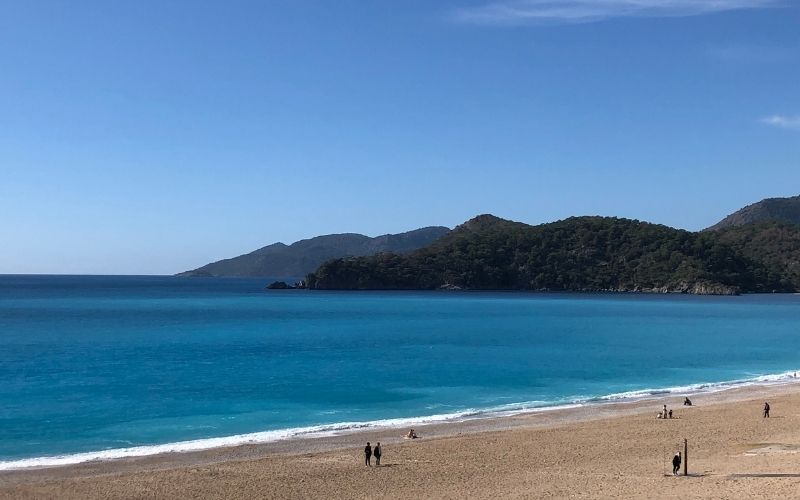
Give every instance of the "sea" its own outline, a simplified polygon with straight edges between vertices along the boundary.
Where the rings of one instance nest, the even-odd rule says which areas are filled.
[[[355,429],[471,419],[640,398],[689,395],[747,385],[788,383],[800,368],[800,295],[785,294],[720,297],[673,295],[486,292],[348,292],[264,289],[270,279],[231,279],[134,276],[16,276],[0,276],[0,470],[63,464],[347,432]]]

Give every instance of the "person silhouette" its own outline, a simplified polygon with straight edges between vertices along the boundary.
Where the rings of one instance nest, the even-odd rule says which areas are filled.
[[[764,404],[763,413],[763,417],[765,418],[769,418],[770,408],[770,406],[768,402],[765,402]]]
[[[677,475],[678,472],[680,468],[681,462],[681,453],[679,452],[673,457],[672,461],[673,469],[673,475]]]
[[[367,442],[365,449],[364,447],[365,461],[365,465],[370,466],[371,466],[372,449],[369,442]]]
[[[376,464],[376,466],[380,466],[380,462],[382,453],[380,442],[379,443],[378,441],[373,450],[373,454],[375,458]]]

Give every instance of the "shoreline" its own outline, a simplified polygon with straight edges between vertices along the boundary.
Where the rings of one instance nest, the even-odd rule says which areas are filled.
[[[799,383],[798,372],[793,370],[784,372],[728,381],[698,383],[680,386],[636,390],[571,400],[538,406],[529,406],[528,402],[514,403],[497,407],[481,409],[467,409],[449,414],[395,418],[358,422],[338,422],[293,428],[264,431],[132,447],[0,461],[0,481],[5,473],[76,466],[83,464],[104,463],[170,455],[203,453],[248,446],[263,447],[284,442],[301,443],[300,449],[306,441],[322,440],[359,434],[378,433],[412,427],[423,428],[475,423],[480,430],[479,422],[485,422],[489,428],[491,421],[542,414],[552,412],[557,415],[572,410],[595,408],[615,404],[629,404],[673,397],[697,397],[749,388],[790,386]]]
[[[692,394],[688,393],[694,403],[692,407],[682,407],[683,394],[662,394],[622,400],[607,400],[566,407],[543,408],[519,413],[413,425],[421,439],[407,440],[402,437],[407,427],[393,426],[355,429],[323,436],[298,436],[270,442],[242,444],[182,452],[171,452],[53,466],[42,466],[0,471],[0,498],[3,489],[30,484],[117,475],[148,473],[182,469],[192,467],[242,463],[279,457],[288,458],[354,450],[359,451],[365,441],[379,441],[387,448],[487,434],[552,429],[562,429],[578,424],[594,423],[652,414],[652,420],[663,403],[678,411],[733,405],[748,400],[800,395],[800,381],[792,379],[779,382],[755,384]]]

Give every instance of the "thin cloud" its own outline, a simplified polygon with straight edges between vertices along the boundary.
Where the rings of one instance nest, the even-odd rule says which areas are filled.
[[[800,115],[793,116],[777,115],[773,115],[768,117],[761,119],[761,123],[771,126],[786,129],[800,131]]]
[[[784,3],[780,0],[493,0],[478,6],[461,8],[454,11],[453,15],[456,21],[473,24],[492,25],[555,24],[585,23],[601,21],[606,19],[622,17],[677,17],[694,16],[734,10],[776,7]]]

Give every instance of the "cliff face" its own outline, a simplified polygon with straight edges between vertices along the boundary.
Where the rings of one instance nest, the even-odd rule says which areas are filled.
[[[445,227],[428,227],[398,234],[389,234],[373,238],[359,234],[350,233],[326,235],[298,241],[290,245],[279,243],[269,245],[244,255],[211,263],[196,269],[177,274],[184,277],[258,277],[295,278],[305,276],[327,260],[349,256],[366,256],[384,252],[390,252],[402,254],[416,250],[433,242],[450,231]]]
[[[783,198],[769,198],[747,206],[726,217],[716,224],[706,229],[706,231],[715,231],[752,224],[772,222],[785,222],[795,224],[800,224],[800,196]]]

